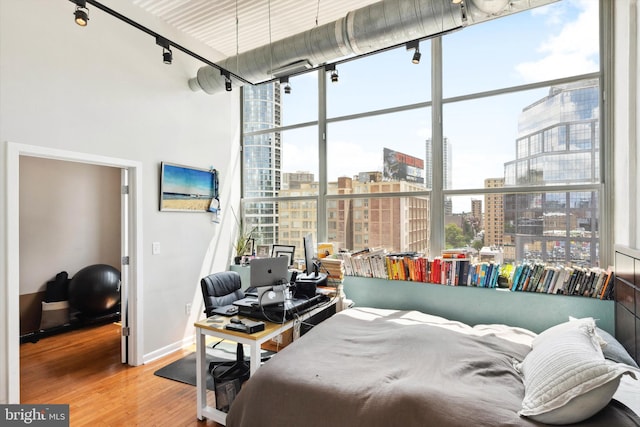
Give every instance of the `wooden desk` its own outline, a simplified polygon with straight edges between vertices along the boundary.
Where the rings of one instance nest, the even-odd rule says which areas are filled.
[[[206,417],[222,425],[226,425],[226,413],[208,405],[207,400],[207,391],[206,382],[208,365],[206,361],[206,336],[211,336],[240,343],[250,345],[250,375],[254,374],[261,364],[261,345],[271,339],[290,329],[293,329],[293,340],[300,337],[300,323],[305,320],[327,309],[331,309],[336,305],[338,298],[333,299],[311,310],[300,315],[295,319],[279,324],[264,321],[265,325],[265,330],[253,334],[249,334],[225,329],[225,325],[230,323],[230,318],[218,315],[195,322],[196,333],[197,407],[197,417],[200,421]],[[237,318],[244,319],[242,315]]]

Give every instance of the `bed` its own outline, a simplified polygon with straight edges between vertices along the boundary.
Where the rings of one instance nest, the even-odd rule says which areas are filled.
[[[637,390],[632,378],[634,367],[611,361],[603,362],[595,376],[609,378],[602,387],[593,387],[594,379],[581,370],[597,365],[590,360],[567,361],[562,357],[545,353],[572,341],[561,335],[564,329],[588,330],[585,322],[567,322],[568,326],[557,326],[558,331],[538,335],[528,330],[500,325],[479,325],[472,327],[462,323],[418,312],[365,308],[351,308],[337,314],[318,325],[265,363],[243,387],[233,403],[227,416],[227,427],[272,426],[439,426],[541,426],[547,415],[563,412],[577,401],[581,406],[570,410],[588,412],[598,404],[593,394],[603,388],[609,393],[595,415],[574,425],[589,426],[640,426],[640,418],[627,406],[612,397],[621,378],[632,396]],[[549,389],[542,388],[530,371],[539,369],[543,370],[574,366],[573,371],[559,373],[550,390],[562,389],[560,399],[566,399],[568,383],[569,395],[579,388],[586,401],[580,396],[551,411],[547,407],[542,415],[526,415],[532,406],[541,405],[540,400],[548,399]],[[584,349],[579,349],[572,357],[583,358]],[[582,383],[590,383],[591,391],[585,392]],[[549,379],[549,373],[542,372],[544,382]],[[576,341],[592,340],[581,335]],[[545,396],[535,395],[536,391],[544,390]],[[558,395],[550,397],[558,404]]]

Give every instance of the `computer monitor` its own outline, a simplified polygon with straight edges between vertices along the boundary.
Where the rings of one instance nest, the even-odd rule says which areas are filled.
[[[314,261],[315,249],[314,251],[313,234],[309,233],[303,237],[303,243],[305,258],[305,274],[308,276],[318,276],[318,264]]]

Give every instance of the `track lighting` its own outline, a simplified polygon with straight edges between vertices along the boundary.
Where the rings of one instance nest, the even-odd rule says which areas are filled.
[[[170,44],[168,40],[160,36],[156,36],[156,44],[162,47],[163,49],[163,60],[164,64],[171,64],[172,62],[172,52],[170,46]]]
[[[225,90],[228,92],[232,91],[232,83],[230,75],[230,72],[225,70],[221,70],[221,75],[223,75],[225,80]]]
[[[418,47],[416,49],[412,58],[412,63],[415,64],[419,64],[421,56],[421,54]]]
[[[330,72],[331,83],[337,83],[339,78],[337,70],[335,64],[329,64],[325,66],[325,71]]]
[[[168,65],[172,63],[172,52],[170,48],[163,48],[163,62]]]
[[[421,57],[421,55],[419,47],[419,40],[414,40],[407,43],[406,44],[406,49],[409,50],[413,49],[414,53],[412,59],[412,63],[415,64],[419,64]]]
[[[76,24],[83,27],[87,26],[89,18],[89,12],[86,6],[86,0],[74,0],[76,7],[74,14]]]
[[[280,83],[283,84],[283,83],[285,84],[284,89],[284,93],[286,94],[290,94],[291,92],[291,86],[290,86],[288,77],[284,77],[280,78]]]

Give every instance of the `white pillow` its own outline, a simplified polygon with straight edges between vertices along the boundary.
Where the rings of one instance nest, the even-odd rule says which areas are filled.
[[[535,338],[532,344],[532,350],[516,368],[521,372],[524,378],[525,394],[519,414],[547,424],[568,424],[585,420],[598,412],[608,404],[616,390],[621,376],[632,372],[624,365],[605,360],[600,345],[600,339],[595,333],[595,321],[591,318],[563,323],[548,329]]]

